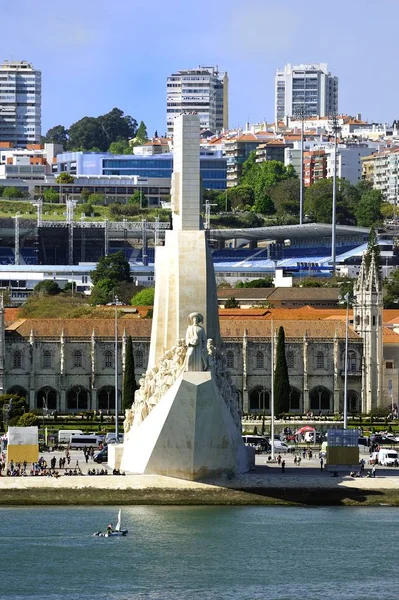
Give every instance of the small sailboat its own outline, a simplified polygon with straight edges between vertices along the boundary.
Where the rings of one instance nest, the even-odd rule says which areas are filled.
[[[93,536],[100,537],[106,537],[125,536],[128,534],[128,530],[124,529],[121,528],[121,508],[118,513],[118,518],[117,523],[115,529],[112,529],[112,527],[110,524],[107,528],[107,532],[103,532],[99,531],[94,533]]]

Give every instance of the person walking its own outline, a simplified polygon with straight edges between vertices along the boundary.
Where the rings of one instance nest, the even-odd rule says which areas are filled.
[[[320,470],[323,471],[324,461],[322,455],[320,458]]]
[[[299,456],[297,460],[297,465],[300,466],[301,462],[301,457]]]
[[[285,460],[282,460],[281,465],[281,470],[283,474],[285,471]]]
[[[297,457],[295,454],[294,459],[294,463],[296,466],[297,462]]]
[[[364,472],[365,466],[365,460],[362,458],[360,461],[360,473],[362,474]]]
[[[372,478],[375,478],[376,476],[376,465],[374,464],[372,468],[371,475]]]

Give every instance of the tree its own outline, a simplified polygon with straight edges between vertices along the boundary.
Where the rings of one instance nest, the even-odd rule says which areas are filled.
[[[312,186],[306,189],[305,198],[305,212],[311,216],[314,221],[322,223],[332,223],[332,211],[333,183],[332,179],[324,179],[314,183]],[[354,198],[358,198],[358,193],[355,187],[344,180],[337,180],[336,207],[336,211],[337,223],[351,225],[356,225],[356,220],[354,213]]]
[[[154,288],[145,288],[139,292],[132,297],[131,302],[132,306],[153,306],[154,302],[154,298],[155,290]]]
[[[252,187],[248,185],[238,185],[228,189],[227,192],[227,199],[231,210],[239,209],[237,210],[247,210],[251,208],[254,204],[255,200],[255,196],[254,191]]]
[[[280,325],[278,336],[276,354],[276,365],[274,379],[274,393],[275,413],[276,415],[289,412],[289,406],[290,388],[287,363],[286,361],[285,348],[285,335],[284,328]]]
[[[134,395],[138,387],[135,376],[135,371],[133,349],[132,339],[129,335],[127,342],[126,350],[125,367],[123,380],[122,403],[122,408],[125,410],[130,409],[134,401]]]
[[[25,197],[26,197],[26,193],[20,188],[12,186],[8,187],[5,187],[3,190],[2,197],[4,198],[13,199],[11,198],[19,199]]]
[[[53,203],[58,203],[59,201],[59,193],[55,190],[51,188],[44,190],[43,194],[43,198],[44,202]]]
[[[130,269],[128,261],[125,259],[122,251],[117,252],[100,258],[95,269],[92,273],[91,279],[94,285],[103,280],[110,280],[111,284],[116,284],[121,281],[128,281],[130,277]]]
[[[232,296],[233,297],[228,298],[225,303],[225,308],[228,309],[235,309],[240,307],[239,303],[236,299],[236,298]]]
[[[20,416],[22,416],[28,409],[28,405],[25,399],[21,397],[16,394],[2,394],[0,397],[0,418],[3,414],[4,405],[8,405],[8,408],[6,417],[9,423],[13,419],[15,425],[18,421]]]
[[[48,295],[52,296],[57,295],[62,291],[57,282],[50,280],[43,280],[36,285],[33,289],[34,293],[39,293],[44,295]]]
[[[392,273],[390,278],[387,280],[385,285],[386,293],[383,300],[384,308],[390,308],[395,309],[399,308],[399,268]]]
[[[87,188],[83,188],[80,195],[82,200],[85,202],[87,202],[90,196],[91,195],[89,190]]]
[[[38,426],[39,422],[39,419],[37,415],[31,412],[27,412],[20,416],[18,422],[18,426],[21,427],[25,427]]]
[[[137,205],[140,206],[142,201],[142,193],[138,190],[136,190],[133,194],[128,200],[128,203],[133,205]]]
[[[377,224],[381,222],[382,218],[381,207],[382,209],[382,193],[378,190],[370,190],[362,194],[360,199],[355,208],[356,224],[361,227],[369,227]]]
[[[265,277],[244,282],[243,281],[239,281],[235,284],[234,288],[267,288],[274,287],[273,278],[272,274]]]
[[[58,125],[49,129],[43,139],[44,143],[53,143],[62,145],[66,150],[68,143],[68,132],[66,128],[62,125]]]
[[[147,129],[145,123],[141,121],[137,129],[133,143],[133,145],[141,145],[148,141],[148,136]]]
[[[94,306],[100,305],[104,305],[113,300],[114,294],[115,286],[110,279],[105,278],[97,282],[93,287],[91,291],[90,299],[90,303]]]
[[[137,121],[130,116],[124,114],[122,110],[118,108],[113,108],[112,110],[104,115],[99,116],[97,119],[104,134],[107,141],[107,149],[111,143],[120,140],[128,140],[136,135],[137,127]],[[100,146],[100,144],[94,144]]]
[[[260,163],[256,163],[256,153],[252,152],[244,164],[240,184],[245,184],[249,186],[254,190],[255,200],[254,210],[263,214],[272,214],[274,211],[274,205],[270,195],[270,189],[275,186],[281,181],[292,178],[296,178],[295,170],[290,167],[285,167],[283,163],[278,161],[267,161]]]
[[[88,198],[88,202],[92,205],[104,205],[105,197],[103,194],[99,193],[91,193]]]
[[[73,184],[75,180],[74,176],[69,173],[65,171],[65,172],[60,173],[56,178],[56,182],[59,184]]]
[[[300,191],[300,182],[298,178],[288,178],[290,179],[283,180],[279,182],[274,186],[269,189],[269,194],[277,213],[282,214],[287,213],[291,215],[299,215]]]
[[[69,149],[74,150],[89,150],[97,146],[101,151],[106,151],[113,140],[109,140],[98,118],[90,117],[84,117],[70,126],[69,133]]]
[[[116,141],[111,143],[108,150],[110,152],[117,155],[120,154],[120,155],[127,154],[132,154],[132,149],[127,140],[123,139],[120,139]]]
[[[92,214],[94,209],[91,203],[86,203],[81,205],[81,210],[84,215],[88,217],[90,217]]]

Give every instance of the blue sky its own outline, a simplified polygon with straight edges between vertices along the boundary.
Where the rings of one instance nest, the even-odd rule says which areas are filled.
[[[14,0],[0,5],[0,59],[27,60],[43,72],[43,132],[57,124],[69,125],[83,116],[98,116],[117,106],[138,120],[145,120],[149,134],[165,132],[166,76],[176,70],[204,65],[219,65],[220,70],[228,70],[230,81],[230,126],[273,118],[274,71],[288,62],[328,62],[329,70],[339,77],[339,110],[348,114],[360,113],[370,120],[391,122],[399,117],[398,94],[396,27],[399,20],[399,0],[337,0],[330,2],[310,0],[69,0],[63,3],[52,0]]]

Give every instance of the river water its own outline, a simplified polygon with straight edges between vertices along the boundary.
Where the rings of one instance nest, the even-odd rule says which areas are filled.
[[[123,527],[130,529],[127,538],[94,538],[91,533],[116,522],[117,507],[73,508],[0,508],[1,529],[0,540],[0,598],[10,600],[145,600],[231,600],[299,600],[365,600],[379,598],[396,600],[399,594],[399,575],[397,542],[399,535],[399,509],[390,507],[366,508],[227,507],[123,507]]]

